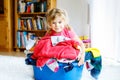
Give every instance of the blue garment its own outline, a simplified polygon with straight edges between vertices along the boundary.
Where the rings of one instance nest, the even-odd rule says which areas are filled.
[[[31,54],[27,54],[27,58],[25,59],[25,63],[28,65],[36,65],[36,60],[31,58],[32,54],[30,53]]]
[[[94,67],[94,68],[90,70],[90,72],[91,76],[95,78],[97,80],[100,74],[102,67],[102,57],[101,56],[94,58],[92,52],[90,51],[88,52],[86,52],[85,55],[85,61],[90,60],[91,65],[95,66]]]

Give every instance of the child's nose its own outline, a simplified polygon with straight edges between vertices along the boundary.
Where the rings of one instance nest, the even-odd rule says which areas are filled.
[[[56,23],[56,27],[60,26],[59,25],[59,23]]]

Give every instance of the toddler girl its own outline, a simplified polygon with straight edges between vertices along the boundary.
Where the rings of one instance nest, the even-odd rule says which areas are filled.
[[[49,62],[50,59],[55,58],[53,59],[58,59],[59,61],[63,59],[65,61],[70,60],[74,60],[78,59],[79,62],[78,63],[79,66],[83,64],[84,62],[84,54],[85,52],[84,45],[77,35],[74,32],[68,24],[68,20],[66,12],[64,10],[56,8],[53,9],[49,11],[48,10],[47,16],[46,14],[48,28],[49,28],[44,37],[43,37],[39,40],[35,46],[33,54],[31,57],[32,59],[36,59],[37,60],[36,65],[40,67],[41,67],[45,64],[48,64],[45,62]]]
[[[80,44],[81,45],[74,44],[74,46],[76,49],[80,49],[81,48],[80,52],[82,53],[78,56],[79,63],[78,64],[79,66],[83,64],[84,62],[84,57],[85,51],[84,44],[83,43],[71,28],[68,24],[68,18],[67,13],[63,10],[56,8],[55,8],[51,10],[47,13],[47,21],[49,29],[46,34],[45,36],[57,36],[55,35],[60,36],[65,36],[66,38],[70,38],[71,40],[75,40],[79,42]]]

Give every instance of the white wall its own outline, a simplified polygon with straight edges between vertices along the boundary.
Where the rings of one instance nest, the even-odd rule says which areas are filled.
[[[120,0],[116,0],[114,3],[115,7],[115,13],[114,11],[115,15],[114,14],[115,18],[115,21],[114,19],[115,27],[115,40],[114,38],[115,44],[115,52],[117,55],[116,54],[117,58],[117,59],[120,63],[120,52],[119,54],[120,50],[119,52],[120,48]]]
[[[92,42],[92,47],[97,47],[101,52],[104,57],[108,57],[114,59],[114,60],[119,59],[120,61],[119,57],[120,55],[119,51],[120,47],[120,35],[119,37],[120,33],[120,23],[119,25],[120,17],[120,0],[108,0],[110,1],[106,0],[90,0],[93,1],[91,5],[91,30],[92,38],[91,36]]]
[[[86,0],[57,0],[57,6],[58,8],[62,8],[66,10],[68,13],[69,18],[70,22],[69,21],[70,24],[79,36],[82,35],[88,35],[88,31],[87,20],[88,15],[87,17],[87,4]]]
[[[113,32],[111,32],[113,29],[113,13],[112,9],[113,11],[113,6],[111,0],[108,4],[108,6],[105,0],[93,0],[92,9],[91,7],[92,11],[91,16],[92,16],[91,23],[91,27],[92,25],[91,30],[92,28],[91,35],[92,33],[91,37],[92,36],[91,40],[92,38],[92,47],[96,47],[99,48],[102,53],[103,56],[107,56],[112,57],[115,55],[111,55],[114,53],[114,46],[115,48],[113,41],[114,40],[113,37]],[[108,9],[110,8],[111,10]]]

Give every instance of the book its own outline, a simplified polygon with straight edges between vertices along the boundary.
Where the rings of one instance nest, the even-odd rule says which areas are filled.
[[[21,25],[20,18],[18,18],[18,30],[22,29],[21,28]]]
[[[24,38],[23,33],[24,32],[20,32],[20,42],[21,46],[19,47],[24,48],[25,48]]]
[[[46,17],[43,17],[43,18],[44,30],[47,30],[48,28],[46,20]]]
[[[43,5],[44,3],[44,12],[47,12],[47,1],[44,1]]]
[[[37,16],[37,24],[38,30],[41,30],[42,28],[40,17],[41,16]]]
[[[22,1],[19,1],[19,11],[20,13],[24,13],[25,11],[26,3]]]
[[[27,23],[27,19],[24,19],[24,30],[28,30]]]
[[[27,25],[28,29],[28,30],[32,30],[31,26],[30,19],[27,19],[27,23],[28,27]]]
[[[26,11],[27,13],[31,13],[31,6],[32,2],[27,2],[26,5]]]
[[[37,27],[36,19],[34,18],[32,18],[33,28],[33,30],[38,30]]]
[[[24,30],[24,20],[22,18],[20,21],[20,27],[21,25],[20,30]]]
[[[17,47],[19,47],[20,49],[21,45],[20,36],[20,32],[18,30],[17,35]]]
[[[23,33],[24,41],[24,47],[26,47],[27,43],[27,37],[28,33],[24,31]]]
[[[34,12],[40,12],[40,2],[34,2]]]

